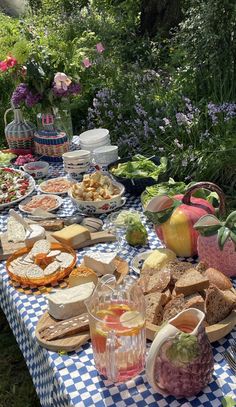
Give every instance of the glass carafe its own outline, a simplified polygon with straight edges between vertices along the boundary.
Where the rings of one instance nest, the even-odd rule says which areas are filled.
[[[101,279],[94,293],[86,302],[89,317],[90,331],[94,357],[96,367],[99,372],[113,382],[124,382],[132,378],[142,371],[145,363],[146,341],[145,318],[145,306],[144,297],[141,290],[137,284],[135,279],[130,276],[125,277],[122,284],[117,285],[115,276],[111,275],[105,275]]]

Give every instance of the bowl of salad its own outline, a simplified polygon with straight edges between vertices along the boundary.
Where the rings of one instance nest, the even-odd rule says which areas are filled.
[[[162,182],[166,178],[167,166],[167,161],[166,157],[150,157],[150,158],[137,154],[131,158],[121,159],[113,163],[108,166],[108,171],[117,181],[125,186],[127,192],[133,195],[139,196],[145,189],[146,187],[151,186],[157,183],[161,178]]]

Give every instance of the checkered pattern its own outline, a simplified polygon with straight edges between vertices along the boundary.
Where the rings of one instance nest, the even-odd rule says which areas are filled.
[[[35,330],[38,320],[46,310],[47,306],[44,296],[40,294],[36,295],[32,291],[28,293],[18,290],[11,282],[6,272],[4,262],[0,266],[0,304],[7,318],[26,361],[42,406],[47,407],[68,407],[72,406],[81,407],[85,406],[106,407],[114,406],[119,407],[146,407],[176,407],[180,406],[187,407],[191,406],[195,407],[206,406],[218,407],[222,405],[221,400],[224,395],[235,397],[236,391],[236,382],[235,377],[223,358],[221,354],[230,344],[230,340],[236,337],[236,328],[232,331],[230,335],[213,345],[215,364],[214,376],[208,387],[196,397],[188,399],[181,399],[177,400],[173,397],[160,394],[155,394],[148,384],[144,373],[124,384],[116,386],[107,381],[98,374],[94,365],[92,350],[90,342],[83,346],[76,352],[65,354],[47,351],[39,346],[35,338]],[[150,224],[146,224],[149,234],[149,244],[141,249],[143,251],[159,247],[160,243],[155,234]],[[121,255],[129,261],[141,250],[123,244]],[[89,248],[89,250],[100,250],[106,252],[116,250],[116,243],[108,243]],[[67,197],[58,214],[71,214],[75,208]],[[141,209],[140,199],[128,196],[125,208]],[[0,217],[0,229],[5,230],[8,210],[3,210]],[[54,165],[51,170],[50,176],[57,176],[61,174],[62,165]],[[86,249],[78,251],[78,263],[82,260]]]

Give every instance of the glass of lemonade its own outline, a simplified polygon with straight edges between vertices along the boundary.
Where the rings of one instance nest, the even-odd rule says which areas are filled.
[[[95,363],[97,370],[103,375],[113,382],[124,382],[134,377],[143,370],[145,362],[146,343],[145,314],[144,298],[141,289],[135,284],[135,280],[131,277],[126,277],[122,285],[116,285],[115,276],[104,275],[97,287],[94,294],[86,303],[89,315],[90,331]]]

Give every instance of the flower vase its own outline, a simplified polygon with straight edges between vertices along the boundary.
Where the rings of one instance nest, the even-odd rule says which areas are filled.
[[[69,151],[69,140],[67,134],[59,129],[56,124],[55,115],[51,111],[44,113],[39,113],[37,116],[37,125],[38,129],[35,134],[34,143],[35,153],[40,156],[44,160],[51,162],[62,162],[62,154]]]
[[[35,126],[31,123],[23,118],[23,115],[21,109],[9,108],[11,109],[6,110],[4,117],[5,127],[5,134],[9,148],[16,154],[24,154],[31,153],[33,149],[33,141]],[[14,111],[14,120],[7,125],[7,115],[9,111]]]

